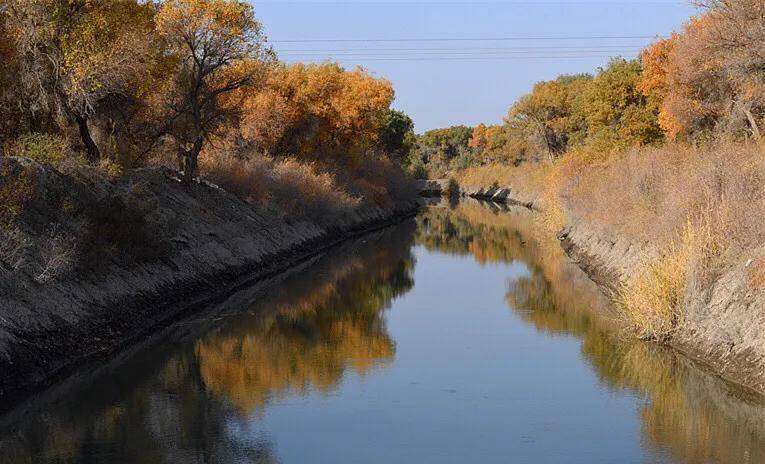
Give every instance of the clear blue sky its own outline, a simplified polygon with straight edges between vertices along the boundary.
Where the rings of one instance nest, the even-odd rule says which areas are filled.
[[[350,68],[361,65],[377,76],[389,79],[396,89],[395,108],[405,111],[414,119],[417,132],[459,124],[499,123],[512,102],[525,93],[538,81],[550,79],[562,73],[592,72],[614,55],[633,57],[653,37],[677,30],[696,10],[686,0],[628,1],[609,0],[593,1],[428,1],[298,1],[254,0],[256,14],[283,61],[319,61],[330,59]],[[398,41],[407,39],[520,38],[537,39],[496,41]],[[640,37],[627,39],[580,39],[584,37],[616,37]],[[329,42],[337,39],[364,40],[357,42]],[[383,39],[389,41],[371,42],[367,39]]]

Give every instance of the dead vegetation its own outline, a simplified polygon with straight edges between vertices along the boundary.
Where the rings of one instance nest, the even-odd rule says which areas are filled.
[[[765,243],[765,155],[762,145],[752,142],[721,140],[704,145],[670,144],[660,147],[643,147],[608,156],[579,152],[569,153],[553,164],[471,168],[462,173],[460,182],[469,185],[489,185],[493,182],[537,193],[543,200],[545,210],[542,216],[553,232],[569,222],[582,221],[604,227],[616,235],[623,236],[649,250],[643,258],[643,267],[622,287],[616,302],[642,337],[662,339],[669,336],[682,320],[682,309],[686,291],[691,283],[705,289],[724,271],[749,259],[751,252]],[[756,259],[749,269],[752,282],[759,282]]]

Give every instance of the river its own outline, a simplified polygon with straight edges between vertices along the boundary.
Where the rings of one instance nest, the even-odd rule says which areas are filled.
[[[695,363],[661,346],[629,339],[607,300],[563,255],[555,241],[541,236],[529,212],[473,202],[429,207],[415,219],[346,244],[294,270],[195,311],[193,315],[101,365],[85,368],[63,383],[6,411],[0,418],[0,463],[551,463],[765,463],[765,401],[715,377]]]

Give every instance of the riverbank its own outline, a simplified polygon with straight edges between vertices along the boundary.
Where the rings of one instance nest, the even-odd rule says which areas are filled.
[[[285,213],[272,205],[253,206],[212,184],[198,183],[186,188],[173,170],[157,168],[137,169],[112,182],[100,182],[84,176],[67,175],[29,160],[3,158],[4,189],[12,192],[24,190],[26,201],[14,221],[18,227],[4,229],[0,278],[0,397],[11,398],[44,386],[87,360],[107,356],[239,286],[276,274],[346,239],[410,217],[419,209],[415,198],[386,206],[365,202],[329,221],[297,217]]]
[[[674,324],[674,328],[663,338],[655,339],[710,367],[714,372],[724,378],[765,395],[765,333],[762,329],[765,322],[765,294],[752,285],[752,264],[762,258],[762,250],[753,250],[750,259],[727,268],[707,284],[692,279],[686,290],[679,313],[680,317]],[[563,228],[548,231],[555,233],[563,249],[570,259],[589,276],[607,296],[617,300],[620,292],[628,285],[631,279],[643,272],[651,258],[657,256],[661,247],[648,242],[638,242],[602,224],[586,219],[571,219],[574,215],[566,211],[567,222]],[[460,195],[481,200],[524,206],[531,210],[544,211],[544,196],[509,186],[460,186]]]

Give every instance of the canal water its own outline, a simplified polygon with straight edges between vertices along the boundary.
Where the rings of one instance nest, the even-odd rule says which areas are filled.
[[[197,310],[193,315],[101,366],[86,369],[55,388],[0,415],[0,463],[673,463],[765,463],[765,401],[725,382],[683,357],[653,344],[631,341],[620,328],[619,318],[590,282],[565,259],[556,243],[541,237],[529,213],[468,201],[457,205],[431,207],[410,221],[344,245],[283,276],[239,292],[224,301]]]

